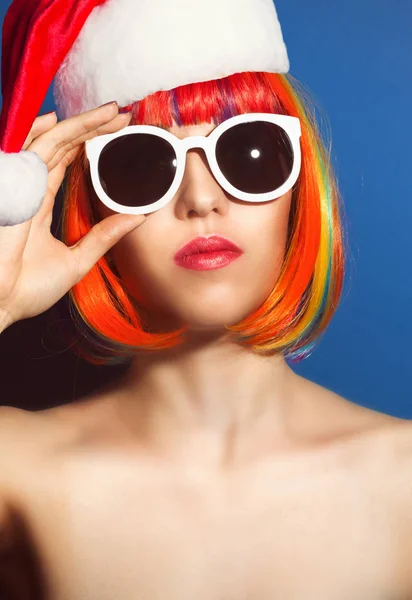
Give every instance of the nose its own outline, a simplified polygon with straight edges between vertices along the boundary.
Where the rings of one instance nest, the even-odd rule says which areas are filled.
[[[207,158],[204,150],[200,148],[192,148],[187,151],[185,170],[181,185],[176,195],[176,208],[177,216],[182,219],[191,216],[205,217],[212,212],[218,213],[224,215],[227,211],[229,201],[224,191],[214,177],[207,160]]]

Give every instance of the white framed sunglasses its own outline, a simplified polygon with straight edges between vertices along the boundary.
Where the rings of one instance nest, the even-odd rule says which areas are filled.
[[[298,117],[269,113],[248,113],[232,117],[222,122],[207,136],[191,136],[181,139],[160,127],[144,125],[132,125],[114,133],[105,134],[86,141],[86,155],[89,162],[92,185],[99,199],[109,208],[116,212],[128,214],[149,214],[163,207],[174,197],[182,182],[184,175],[187,151],[193,148],[203,148],[211,170],[216,180],[225,191],[240,200],[248,202],[264,202],[274,200],[288,192],[297,181],[301,168],[301,124]]]

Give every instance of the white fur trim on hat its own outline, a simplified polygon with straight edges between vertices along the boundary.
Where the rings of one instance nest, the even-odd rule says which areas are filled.
[[[48,167],[36,153],[29,151],[22,151],[18,153],[6,153],[0,150],[0,226],[10,226],[20,224],[30,219],[38,212],[47,191],[48,177]]]
[[[54,81],[54,96],[59,117],[67,118],[116,99],[120,106],[125,106],[159,90],[168,90],[185,84],[222,78],[238,72],[259,71],[286,73],[289,69],[289,60],[273,0],[108,0],[93,9],[78,37],[60,67]]]

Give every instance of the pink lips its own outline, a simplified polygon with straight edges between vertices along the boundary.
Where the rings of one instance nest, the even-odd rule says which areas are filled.
[[[175,263],[180,266],[190,269],[197,270],[207,270],[221,268],[227,265],[244,253],[238,246],[229,240],[219,235],[215,235],[210,237],[197,237],[178,251],[175,257]]]

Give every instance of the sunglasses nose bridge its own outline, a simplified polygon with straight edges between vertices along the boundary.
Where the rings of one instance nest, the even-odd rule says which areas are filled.
[[[189,136],[180,141],[181,147],[185,153],[189,150],[195,148],[201,148],[206,151],[208,143],[208,139],[204,136]]]

